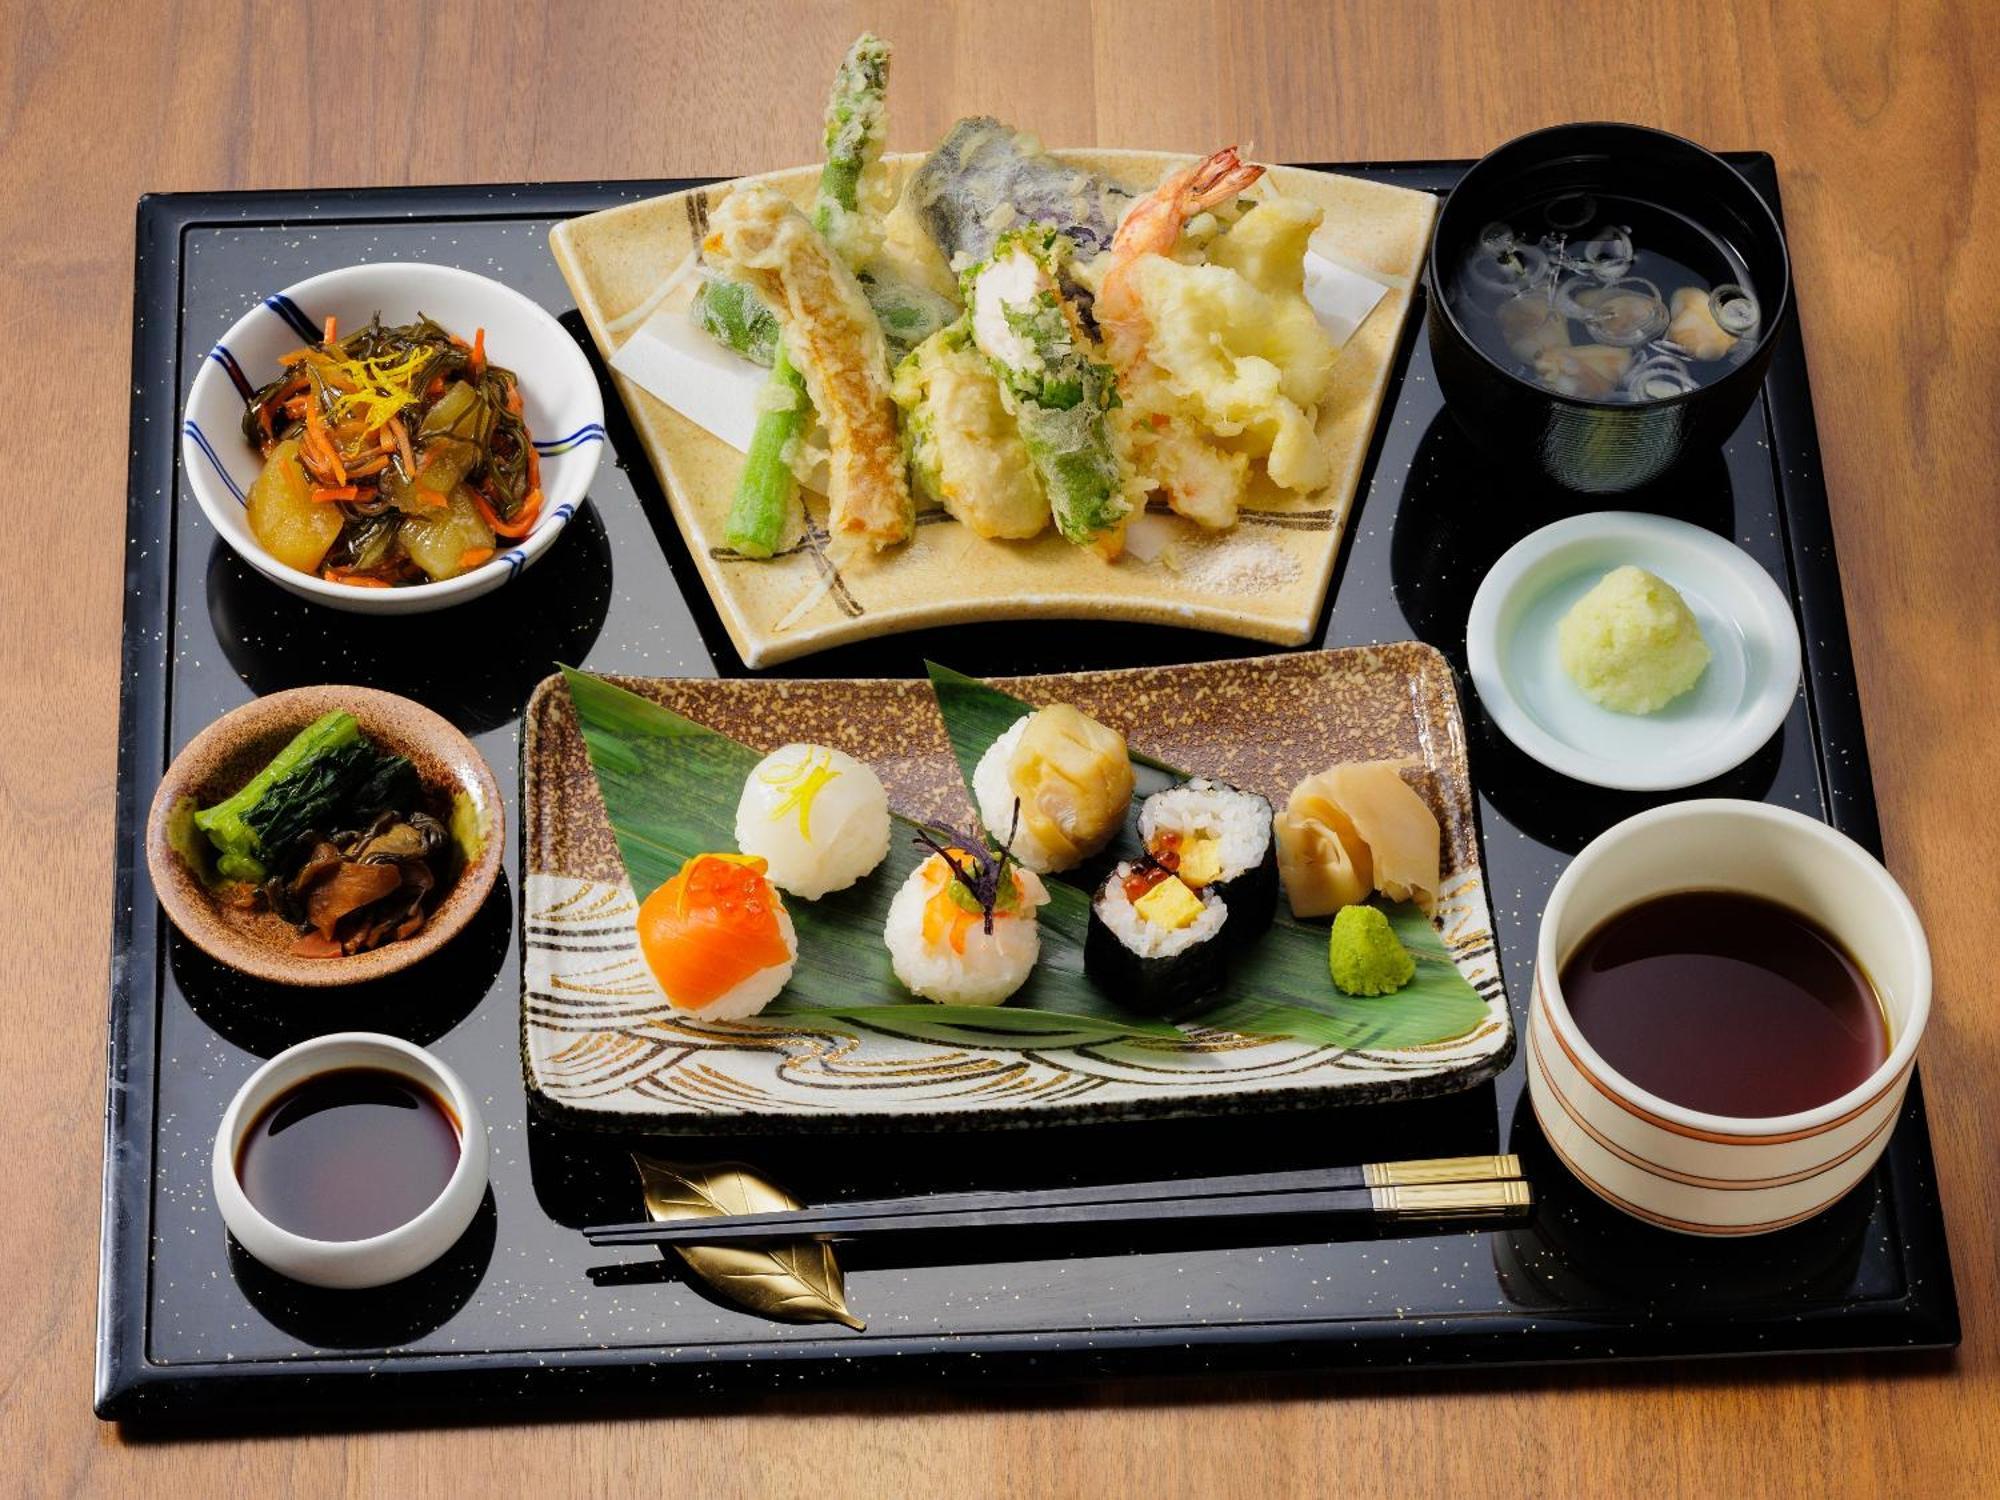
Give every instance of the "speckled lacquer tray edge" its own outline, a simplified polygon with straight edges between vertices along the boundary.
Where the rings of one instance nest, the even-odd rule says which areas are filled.
[[[1960,1341],[1960,1322],[1923,1101],[1921,1064],[1884,1159],[1899,1201],[1896,1253],[1906,1281],[1898,1296],[1776,1323],[1667,1331],[1660,1323],[1599,1325],[1531,1312],[1466,1320],[1350,1316],[1241,1324],[1210,1321],[940,1338],[882,1331],[699,1348],[552,1348],[525,1354],[476,1351],[357,1358],[339,1353],[269,1362],[154,1363],[147,1352],[163,935],[142,852],[146,805],[168,759],[175,648],[170,622],[177,414],[181,391],[179,305],[184,235],[203,226],[323,222],[461,222],[496,216],[566,217],[679,189],[685,182],[595,183],[148,195],[136,212],[131,433],[109,990],[104,1162],[94,1403],[97,1415],[160,1433],[230,1432],[292,1414],[363,1427],[415,1411],[490,1414],[500,1400],[511,1410],[655,1411],[676,1392],[695,1391],[706,1404],[798,1387],[1030,1378],[1043,1388],[1067,1380],[1196,1372],[1209,1380],[1270,1370],[1411,1370],[1644,1358],[1950,1348]],[[1805,644],[1807,703],[1832,824],[1879,853],[1881,841],[1801,336],[1796,324],[1783,337],[1766,382],[1767,439]],[[1435,192],[1449,191],[1466,162],[1355,163],[1340,168]],[[1762,152],[1727,156],[1776,206],[1778,174]]]
[[[766,667],[848,642],[918,628],[1006,618],[1135,620],[1195,627],[1285,646],[1308,642],[1320,614],[1411,308],[1437,202],[1434,195],[1354,177],[1281,166],[1271,173],[1279,188],[1315,200],[1328,214],[1313,247],[1386,285],[1386,295],[1342,351],[1317,429],[1334,468],[1328,486],[1308,496],[1268,496],[1247,509],[1239,527],[1212,542],[1176,519],[1196,557],[1216,547],[1240,546],[1277,570],[1278,581],[1247,593],[1217,591],[1129,557],[1110,565],[1047,534],[1030,544],[982,541],[936,512],[909,545],[874,560],[837,562],[826,555],[817,526],[793,554],[754,566],[721,546],[721,526],[741,456],[615,371],[610,374],[658,477],[677,525],[732,643],[749,667]],[[606,365],[632,330],[611,328],[684,258],[719,182],[559,223],[551,232],[552,251]],[[1153,151],[1099,150],[1056,154],[1141,188],[1189,157]],[[816,178],[812,168],[794,168],[754,177],[803,198]],[[884,162],[896,185],[921,157],[899,154]]]
[[[1408,753],[1445,832],[1445,881],[1438,919],[1461,970],[1487,1000],[1487,1017],[1464,1036],[1415,1050],[1358,1051],[1198,1030],[1182,1045],[1133,1040],[1070,1048],[1012,1048],[960,1033],[944,1043],[861,1022],[765,1018],[732,1025],[672,1014],[657,995],[630,931],[634,907],[561,678],[547,678],[532,695],[523,730],[522,1058],[526,1086],[539,1107],[573,1126],[652,1131],[995,1128],[1256,1111],[1429,1097],[1474,1086],[1506,1067],[1515,1046],[1479,858],[1462,721],[1448,661],[1428,645],[1404,643],[1176,667],[1134,668],[1018,680],[1014,689],[1035,702],[1063,697],[1140,737],[1153,724],[1149,750],[1275,797],[1326,760]],[[626,686],[764,750],[794,736],[834,742],[879,766],[897,807],[920,816],[964,819],[957,769],[928,685],[916,678],[826,682],[618,678]]]

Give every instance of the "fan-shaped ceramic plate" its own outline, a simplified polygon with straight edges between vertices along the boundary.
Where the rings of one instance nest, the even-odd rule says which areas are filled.
[[[976,1033],[913,1035],[884,1025],[783,1016],[719,1023],[670,1013],[648,973],[634,934],[635,903],[567,692],[558,676],[541,684],[527,708],[524,750],[523,1052],[530,1094],[571,1124],[662,1131],[1012,1125],[1275,1109],[1435,1095],[1473,1086],[1503,1069],[1515,1047],[1478,854],[1463,731],[1449,664],[1427,645],[1402,643],[1209,664],[1003,680],[1000,686],[1030,701],[1068,701],[1121,730],[1148,753],[1281,801],[1297,781],[1337,760],[1411,756],[1422,768],[1416,780],[1444,830],[1440,926],[1457,965],[1488,1003],[1485,1017],[1463,1036],[1418,1049],[1361,1051],[1191,1027],[1186,1040],[1130,1039],[1069,1047],[1000,1047]],[[932,690],[924,679],[837,681],[618,679],[623,686],[763,751],[795,738],[838,746],[871,764],[904,814],[965,824],[971,813]]]
[[[1208,534],[1157,506],[1133,528],[1126,554],[1111,565],[1047,532],[1031,542],[983,541],[938,510],[922,514],[914,541],[877,558],[837,565],[825,553],[824,499],[810,496],[812,524],[796,547],[766,563],[743,559],[724,546],[723,529],[743,455],[621,376],[614,376],[702,578],[739,654],[753,668],[892,631],[994,618],[1103,618],[1191,626],[1287,645],[1303,644],[1314,632],[1392,366],[1436,208],[1432,195],[1333,174],[1277,167],[1270,175],[1279,190],[1317,202],[1327,214],[1311,245],[1325,259],[1382,283],[1387,292],[1340,351],[1332,389],[1320,408],[1318,434],[1332,461],[1333,480],[1321,491],[1296,496],[1262,483],[1233,531]],[[551,247],[601,353],[608,362],[633,330],[620,321],[645,306],[699,238],[719,184],[607,210],[557,225]],[[1143,191],[1190,158],[1161,152],[1061,151],[1056,155]],[[817,179],[817,167],[787,170],[758,179],[806,202]],[[887,160],[894,187],[921,158],[913,155]],[[892,239],[919,233],[900,213],[891,217]]]

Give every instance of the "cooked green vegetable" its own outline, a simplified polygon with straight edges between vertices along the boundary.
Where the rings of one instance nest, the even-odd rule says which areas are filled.
[[[889,45],[866,32],[851,45],[838,70],[826,112],[826,156],[812,217],[815,227],[853,268],[872,251],[872,231],[860,206],[858,190],[862,174],[881,154],[886,119],[883,103],[889,58]],[[797,482],[789,463],[811,407],[803,378],[789,363],[781,337],[776,346],[769,392],[758,419],[724,535],[729,546],[750,557],[769,557],[783,534],[794,502]]]
[[[422,790],[415,768],[405,757],[376,749],[362,734],[352,714],[334,710],[301,731],[237,793],[213,807],[193,812],[193,826],[205,834],[217,853],[216,872],[224,879],[262,883],[304,834],[360,827],[384,812],[403,814],[414,808]]]
[[[257,837],[261,854],[268,860],[280,860],[307,833],[329,834],[363,827],[384,813],[410,813],[422,791],[413,763],[401,755],[380,751],[364,738],[312,757],[272,784],[263,797],[243,813],[243,822]]]
[[[791,516],[797,480],[789,464],[789,447],[796,441],[811,405],[803,378],[791,363],[784,343],[780,338],[764,401],[774,404],[782,392],[791,404],[781,409],[768,403],[759,416],[725,528],[725,543],[743,556],[762,559],[771,557],[779,546]]]
[[[957,304],[923,286],[900,279],[877,263],[858,274],[860,282],[887,340],[892,364],[959,317]]]
[[[775,364],[780,333],[776,317],[755,291],[740,282],[718,277],[704,280],[695,292],[691,310],[693,321],[723,347],[768,368]]]
[[[1115,553],[1130,506],[1124,494],[1126,477],[1107,424],[1107,413],[1120,404],[1112,368],[1093,358],[1058,287],[1071,242],[1048,225],[1034,225],[999,236],[991,259],[965,270],[962,279],[975,344],[991,363],[1047,494],[1057,527],[1068,541]]]
[[[777,317],[753,289],[737,281],[715,276],[702,282],[695,292],[690,312],[693,322],[723,347],[767,368],[774,366],[780,333]],[[889,344],[892,359],[899,358],[951,322],[960,313],[955,303],[923,286],[902,279],[879,263],[873,263],[857,276]]]
[[[236,793],[216,806],[195,812],[194,823],[218,850],[217,871],[224,878],[260,882],[265,878],[260,839],[245,817],[275,785],[311,760],[362,740],[358,723],[351,714],[336,710],[322,716],[297,734],[276,756]]]

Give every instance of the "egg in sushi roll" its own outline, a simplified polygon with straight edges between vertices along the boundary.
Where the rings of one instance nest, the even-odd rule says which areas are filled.
[[[1215,997],[1225,977],[1230,946],[1224,936],[1233,922],[1232,912],[1214,888],[1194,889],[1159,863],[1148,859],[1118,863],[1092,900],[1084,953],[1085,975],[1112,1000],[1126,1008],[1173,1020],[1196,1012]]]
[[[1040,953],[1036,910],[1050,899],[1041,878],[1006,854],[990,852],[982,838],[940,830],[917,837],[933,853],[911,873],[893,899],[885,923],[884,935],[896,976],[912,993],[943,1004],[990,1006],[1002,1003],[1025,983]]]
[[[1015,826],[1013,807],[1019,805],[1018,825],[1007,846],[1014,858],[1033,872],[1048,873],[1070,869],[1105,846],[1123,825],[1135,784],[1124,736],[1066,704],[1053,704],[1018,719],[988,749],[974,768],[973,790],[980,817],[989,830]]]
[[[1215,781],[1196,778],[1144,799],[1139,816],[1140,837],[1149,858],[1196,892],[1214,891],[1228,905],[1231,944],[1239,947],[1267,930],[1274,916],[1279,888],[1278,864],[1272,831],[1273,811],[1268,800]]]
[[[887,794],[872,768],[836,748],[795,742],[781,747],[763,758],[746,778],[735,817],[735,837],[742,852],[765,860],[770,881],[786,893],[806,900],[850,887],[873,870],[888,853],[891,824]]]
[[[651,972],[673,1010],[724,1021],[754,1016],[781,992],[795,969],[798,947],[796,933],[778,891],[765,876],[766,862],[756,856],[706,852],[694,856],[642,903],[637,919],[638,942]]]

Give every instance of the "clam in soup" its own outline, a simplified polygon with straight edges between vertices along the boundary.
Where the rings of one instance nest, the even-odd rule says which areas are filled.
[[[1556,394],[1590,401],[1640,403],[1670,398],[1714,381],[1750,355],[1762,332],[1762,311],[1741,263],[1720,239],[1680,215],[1634,198],[1571,192],[1539,202],[1482,229],[1449,291],[1461,324],[1480,349],[1502,367]]]

